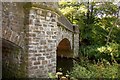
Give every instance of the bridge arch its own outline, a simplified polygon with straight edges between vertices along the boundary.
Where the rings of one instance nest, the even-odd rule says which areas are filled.
[[[73,62],[71,58],[73,57],[73,53],[72,48],[70,41],[66,38],[62,39],[59,43],[57,47],[57,52],[56,50],[57,54],[57,69],[56,67],[57,70],[55,71],[60,71],[61,69],[64,75],[68,72],[66,71],[70,71],[72,68]],[[68,67],[68,64],[72,66],[70,67]]]
[[[2,40],[2,76],[3,80],[5,78],[11,78],[15,77],[15,78],[19,77],[18,74],[20,75],[25,74],[23,70],[24,70],[22,65],[23,63],[22,64],[23,60],[22,58],[23,56],[22,57],[23,53],[22,55],[23,51],[22,47],[21,47],[10,41],[3,38],[1,39],[0,37],[0,40]]]
[[[57,46],[57,51],[56,49],[57,55],[57,56],[64,57],[72,57],[73,55],[72,47],[71,46],[71,42],[66,38],[65,38],[61,40]]]

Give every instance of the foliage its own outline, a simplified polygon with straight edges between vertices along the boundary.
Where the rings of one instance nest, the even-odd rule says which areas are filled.
[[[80,32],[80,55],[88,56],[88,58],[99,59],[105,59],[109,61],[116,60],[119,62],[120,52],[120,38],[119,34],[120,34],[119,20],[117,15],[118,13],[118,9],[117,5],[116,5],[111,2],[103,2],[99,3],[95,2],[85,2],[87,3],[81,2],[83,3],[76,2],[72,1],[74,2],[66,2],[60,3],[60,9],[65,16],[73,23],[79,26]]]
[[[48,73],[49,78],[55,79],[56,77],[57,79],[56,75],[52,74],[53,73]]]
[[[73,77],[77,79],[82,78],[120,78],[119,70],[120,56],[120,35],[119,37],[120,31],[120,19],[118,19],[118,9],[117,5],[116,5],[111,2],[100,2],[102,3],[92,2],[81,3],[75,2],[63,2],[65,3],[60,3],[60,9],[65,16],[74,24],[78,25],[79,26],[80,36],[80,47],[79,56],[80,60],[78,65],[78,63],[74,65],[73,70],[69,73],[71,77]],[[117,60],[117,64],[116,62]],[[83,57],[85,58],[82,58]]]
[[[119,69],[119,65],[117,64],[110,65],[109,62],[108,62],[104,60],[102,62],[98,62],[97,64],[90,63],[89,61],[89,64],[87,60],[81,60],[83,61],[79,62],[79,64],[75,64],[75,66],[74,66],[72,71],[70,72],[69,73],[70,76],[76,78],[76,79],[83,78],[93,78],[91,79],[98,78],[119,78],[119,74],[118,69]]]
[[[86,47],[85,46],[81,46],[80,52],[82,56],[85,56],[89,58],[90,59],[99,61],[97,60],[100,60],[105,59],[111,62],[114,62],[112,61],[117,62],[114,60],[118,60],[120,56],[120,45],[116,43],[108,43],[110,44],[102,45],[90,45]]]

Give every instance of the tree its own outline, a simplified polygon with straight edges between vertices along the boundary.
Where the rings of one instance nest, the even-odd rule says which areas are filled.
[[[60,9],[65,16],[74,24],[78,25],[80,30],[80,36],[81,46],[84,46],[84,48],[91,46],[95,47],[94,51],[95,49],[96,51],[94,53],[98,54],[96,53],[98,47],[105,46],[109,46],[113,44],[111,43],[115,43],[116,45],[120,45],[120,36],[117,34],[120,34],[120,30],[118,21],[119,21],[118,17],[117,16],[118,9],[117,5],[116,5],[111,2],[86,2],[82,3],[76,2],[72,1],[74,2],[64,2],[60,3]],[[112,52],[115,54],[117,53],[119,55],[120,47],[118,46],[119,47],[115,49],[119,49],[117,52]],[[107,54],[108,55],[112,53],[108,51]],[[89,55],[90,54],[89,52],[91,51],[88,51]]]

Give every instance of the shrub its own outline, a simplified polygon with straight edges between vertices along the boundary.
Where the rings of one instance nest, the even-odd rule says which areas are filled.
[[[109,61],[115,61],[115,60],[119,61],[120,53],[120,45],[116,43],[112,43],[114,42],[104,45],[96,45],[82,46],[80,48],[80,55],[87,57],[90,59],[94,59],[97,60],[100,59],[98,60],[105,59]]]
[[[72,71],[70,72],[69,73],[70,76],[76,78],[76,79],[83,78],[118,78],[119,76],[120,75],[118,69],[119,71],[119,65],[115,63],[111,65],[110,66],[109,62],[105,61],[103,61],[96,64],[93,64],[89,62],[89,63],[85,65],[80,65],[84,63],[82,62],[79,64],[75,64]],[[84,61],[85,63],[87,62],[85,61]]]

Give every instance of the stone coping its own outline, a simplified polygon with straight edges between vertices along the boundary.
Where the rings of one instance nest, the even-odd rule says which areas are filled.
[[[57,13],[58,19],[58,23],[63,26],[67,29],[72,32],[79,33],[78,29],[77,31],[77,26],[74,32],[73,27],[74,26],[63,14],[59,11],[57,7],[53,7],[48,5],[38,4],[32,4],[32,8],[41,8],[47,10],[49,10],[55,13],[56,15]]]

